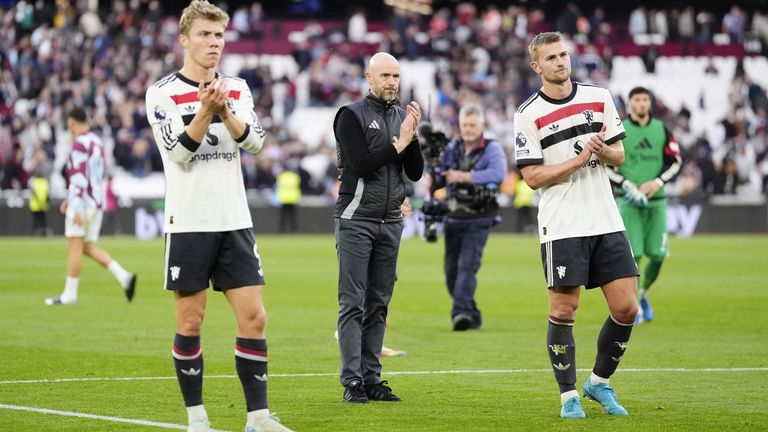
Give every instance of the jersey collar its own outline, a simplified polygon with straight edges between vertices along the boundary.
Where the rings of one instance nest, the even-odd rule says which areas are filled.
[[[561,105],[565,104],[571,101],[575,98],[577,90],[578,82],[572,80],[572,90],[570,94],[566,97],[562,99],[555,99],[548,96],[541,90],[538,91],[538,94],[546,101],[552,104]]]
[[[187,77],[181,74],[181,72],[177,72],[176,75],[180,80],[192,86],[197,87],[199,86],[199,82],[194,81]],[[215,79],[219,79],[221,77],[220,76],[219,72],[215,72]],[[207,86],[211,82],[213,81],[210,81],[203,84]]]

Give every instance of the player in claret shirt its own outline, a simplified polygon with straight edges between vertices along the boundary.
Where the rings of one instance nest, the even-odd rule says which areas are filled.
[[[68,240],[68,262],[67,275],[64,289],[61,295],[45,299],[45,305],[73,305],[77,303],[79,278],[84,254],[91,258],[110,271],[120,284],[128,301],[134,298],[137,275],[127,271],[103,249],[95,244],[99,237],[106,200],[107,181],[106,176],[106,163],[101,138],[90,130],[86,112],[81,108],[73,108],[67,116],[67,127],[73,141],[72,149],[66,165],[68,189],[67,198],[62,202],[60,210],[65,216],[65,235]]]

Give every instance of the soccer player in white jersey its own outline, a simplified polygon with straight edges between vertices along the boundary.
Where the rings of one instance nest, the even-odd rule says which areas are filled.
[[[184,50],[184,64],[179,71],[160,80],[147,90],[146,101],[147,115],[163,160],[166,180],[165,215],[165,288],[175,292],[176,332],[172,352],[179,384],[188,413],[189,431],[208,431],[210,427],[202,396],[203,364],[200,336],[205,310],[207,289],[210,282],[214,290],[223,292],[236,317],[235,364],[245,396],[247,412],[245,432],[270,431],[288,431],[267,408],[267,348],[265,336],[266,315],[262,297],[264,280],[260,257],[252,232],[252,223],[241,172],[240,149],[255,154],[261,150],[265,135],[254,112],[250,90],[243,80],[222,75],[217,70],[224,46],[224,32],[230,16],[204,0],[195,0],[181,13],[178,41]]]
[[[587,289],[601,287],[610,312],[597,339],[597,355],[591,376],[583,386],[584,396],[599,402],[607,414],[624,416],[628,413],[619,403],[608,381],[625,352],[637,311],[636,296],[638,273],[622,221],[613,197],[608,176],[609,166],[621,166],[624,156],[622,140],[626,133],[607,89],[570,81],[570,57],[560,33],[548,32],[535,36],[529,46],[532,68],[542,79],[542,88],[520,106],[514,118],[516,162],[529,186],[540,191],[538,219],[542,261],[549,294],[549,322],[547,336],[547,349],[561,396],[561,418],[585,418],[576,387],[576,361],[573,327],[582,284]]]
[[[65,216],[65,236],[68,240],[68,258],[67,275],[64,289],[61,295],[45,299],[46,305],[72,305],[77,303],[78,290],[83,254],[93,259],[111,272],[120,284],[129,303],[133,299],[137,279],[136,274],[126,270],[103,249],[95,244],[99,237],[106,198],[106,166],[103,147],[100,138],[89,129],[86,111],[81,108],[74,108],[68,113],[67,126],[72,139],[72,149],[66,165],[68,186],[67,198],[61,203],[60,210]]]

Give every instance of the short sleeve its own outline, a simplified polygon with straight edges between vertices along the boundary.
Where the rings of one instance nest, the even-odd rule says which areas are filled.
[[[627,137],[621,118],[619,116],[609,91],[605,90],[606,99],[604,102],[604,125],[606,126],[605,141],[608,144],[612,144]]]
[[[539,165],[544,163],[538,130],[533,122],[521,113],[516,113],[514,117],[514,148],[515,162],[519,168],[529,165]]]

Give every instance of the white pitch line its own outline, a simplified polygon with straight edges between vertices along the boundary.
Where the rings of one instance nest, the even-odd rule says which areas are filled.
[[[186,430],[188,426],[173,423],[157,422],[147,420],[123,418],[119,417],[97,415],[67,411],[56,410],[34,407],[0,404],[0,409],[4,409],[39,413],[81,418],[114,422],[121,423],[125,423],[169,429]]]
[[[551,372],[550,368],[541,368],[539,369],[500,369],[478,370],[446,370],[424,371],[388,371],[385,375],[438,375],[461,374],[509,374],[528,373]],[[157,380],[177,380],[176,376],[160,376],[156,377],[106,377],[70,378],[0,381],[0,385],[17,384],[52,383],[102,381],[134,381]],[[624,373],[681,372],[685,373],[706,372],[768,372],[768,367],[742,367],[740,368],[620,368],[617,372]],[[294,374],[272,374],[269,378],[280,377],[292,378],[315,377],[336,377],[339,373],[298,373]],[[239,378],[235,375],[206,375],[204,379],[230,379]],[[580,372],[591,371],[591,368],[576,369]]]

